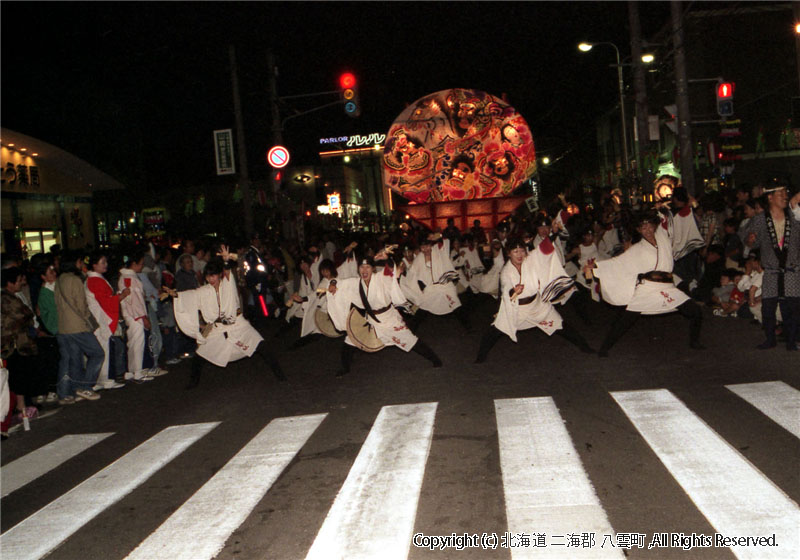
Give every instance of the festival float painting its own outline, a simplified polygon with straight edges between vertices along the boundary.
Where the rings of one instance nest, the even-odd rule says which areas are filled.
[[[430,94],[409,105],[395,120],[386,137],[382,166],[384,184],[413,203],[419,204],[501,197],[509,195],[536,172],[535,149],[530,129],[522,116],[505,101],[483,91],[463,89],[449,89]]]

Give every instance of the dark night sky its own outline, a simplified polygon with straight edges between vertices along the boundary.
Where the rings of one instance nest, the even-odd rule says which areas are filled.
[[[279,67],[279,94],[284,95],[336,89],[337,75],[346,68],[359,76],[363,115],[352,120],[337,106],[289,121],[284,137],[297,162],[314,163],[319,137],[385,132],[404,106],[429,93],[453,87],[482,89],[499,96],[504,93],[530,124],[538,150],[555,157],[584,140],[570,157],[580,159],[583,147],[594,145],[593,117],[614,105],[617,96],[613,49],[604,46],[582,55],[575,46],[582,40],[615,41],[624,58],[630,52],[627,2],[444,3],[178,2],[82,3],[2,2],[2,125],[63,147],[132,186],[149,189],[177,188],[215,180],[211,130],[234,127],[227,44],[236,44],[251,176],[256,179],[265,173],[263,156],[271,141],[265,53],[273,47]],[[654,33],[670,19],[668,2],[640,2],[644,37]],[[296,102],[299,109],[313,106]]]

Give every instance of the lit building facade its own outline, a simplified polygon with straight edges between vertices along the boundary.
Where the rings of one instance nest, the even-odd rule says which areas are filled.
[[[21,252],[25,256],[48,251],[55,243],[65,248],[78,248],[97,244],[97,226],[93,210],[93,194],[99,190],[124,189],[123,185],[108,175],[66,151],[29,136],[3,128],[0,139],[0,162],[2,177],[0,192],[2,196],[2,252]]]

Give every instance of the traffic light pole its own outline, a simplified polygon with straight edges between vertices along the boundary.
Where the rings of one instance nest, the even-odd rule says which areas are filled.
[[[283,127],[280,119],[280,115],[278,103],[279,99],[277,93],[277,68],[275,64],[273,52],[270,49],[267,54],[268,68],[268,79],[269,83],[272,126],[273,146],[283,145],[282,131]],[[273,202],[277,205],[280,182],[275,179],[275,174],[271,174],[272,186]]]
[[[239,158],[239,173],[243,204],[244,231],[248,239],[252,236],[253,230],[253,219],[252,202],[250,194],[250,184],[245,141],[242,111],[238,80],[238,75],[235,54],[235,47],[229,44],[229,57],[231,68],[231,73],[235,119],[237,132],[237,139]]]

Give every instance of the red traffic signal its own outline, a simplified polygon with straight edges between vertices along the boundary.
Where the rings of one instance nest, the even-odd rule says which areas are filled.
[[[340,74],[339,81],[341,89],[341,97],[345,112],[349,117],[358,117],[361,111],[356,77],[351,72]]]
[[[732,83],[723,82],[718,84],[717,91],[717,99],[729,99],[733,97],[734,84]]]
[[[339,82],[342,89],[346,89],[353,88],[356,84],[356,80],[355,76],[351,73],[344,73],[339,77]]]

